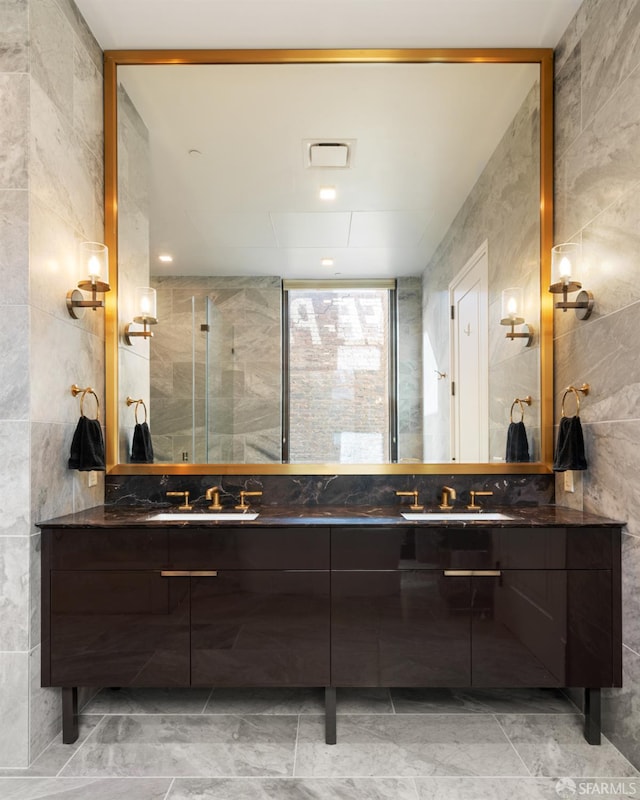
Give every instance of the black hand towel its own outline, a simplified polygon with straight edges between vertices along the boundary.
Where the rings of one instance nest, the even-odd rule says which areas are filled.
[[[585,455],[583,434],[580,419],[577,415],[573,417],[562,417],[560,421],[559,430],[554,459],[553,471],[584,470],[588,467]]]
[[[80,416],[72,441],[68,464],[68,468],[83,471],[105,470],[105,451],[102,430],[99,420]]]
[[[132,442],[131,462],[138,463],[153,463],[154,457],[153,449],[149,427],[147,423],[135,423]]]
[[[529,462],[530,458],[526,431],[524,423],[520,422],[511,422],[508,428],[506,451],[506,462]]]

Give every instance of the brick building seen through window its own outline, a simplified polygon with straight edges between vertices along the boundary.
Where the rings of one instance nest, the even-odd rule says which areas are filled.
[[[390,460],[390,396],[391,378],[390,305],[392,293],[387,289],[310,289],[287,290],[288,342],[288,436],[290,462],[384,463]]]

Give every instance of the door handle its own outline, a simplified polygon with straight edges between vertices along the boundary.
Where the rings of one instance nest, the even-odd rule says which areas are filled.
[[[444,576],[451,577],[497,577],[501,576],[501,570],[444,570]]]
[[[198,570],[194,571],[184,570],[162,570],[160,574],[163,577],[217,577],[217,570]]]

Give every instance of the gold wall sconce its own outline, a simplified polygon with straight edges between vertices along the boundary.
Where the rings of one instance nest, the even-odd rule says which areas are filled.
[[[504,335],[512,341],[516,339],[526,339],[525,346],[529,348],[533,339],[533,329],[530,325],[526,324],[523,314],[524,300],[524,294],[522,288],[518,287],[510,287],[502,291],[502,317],[500,321],[500,325],[510,326],[510,331]],[[524,325],[524,330],[516,332],[514,327]]]
[[[79,262],[88,278],[79,282],[76,289],[70,290],[66,296],[67,309],[71,317],[75,319],[81,319],[84,315],[85,309],[90,308],[94,311],[104,306],[104,301],[97,298],[97,294],[110,291],[108,280],[109,274],[108,249],[106,245],[96,242],[80,242],[79,247]],[[91,291],[91,299],[86,301],[83,291]]]
[[[133,318],[133,322],[126,325],[124,333],[124,340],[127,345],[133,345],[132,337],[140,337],[144,339],[151,338],[154,334],[147,326],[157,324],[157,305],[156,290],[149,287],[136,287],[135,308],[135,315]],[[132,330],[133,323],[144,326],[142,330]]]
[[[552,283],[549,287],[550,292],[556,294],[562,294],[562,301],[555,302],[555,307],[561,309],[565,312],[570,308],[575,309],[577,320],[587,320],[591,314],[594,303],[593,295],[590,291],[582,290],[582,284],[575,279],[575,273],[580,261],[580,243],[563,243],[552,247]],[[568,294],[580,291],[575,301],[567,301]]]

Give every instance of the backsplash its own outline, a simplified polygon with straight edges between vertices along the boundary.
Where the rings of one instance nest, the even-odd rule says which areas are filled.
[[[227,507],[238,501],[240,490],[260,490],[264,492],[257,505],[292,505],[297,506],[338,505],[393,506],[401,501],[394,495],[397,490],[418,490],[420,502],[430,507],[438,503],[443,484],[456,489],[458,497],[457,504],[466,505],[471,490],[493,491],[493,496],[485,500],[486,506],[521,505],[544,505],[554,502],[554,475],[435,475],[312,475],[298,476],[276,475],[175,475],[107,476],[105,482],[105,503],[121,505],[154,505],[167,503],[166,491],[185,490],[190,491],[190,502],[204,504],[206,488],[220,486],[221,502]]]

